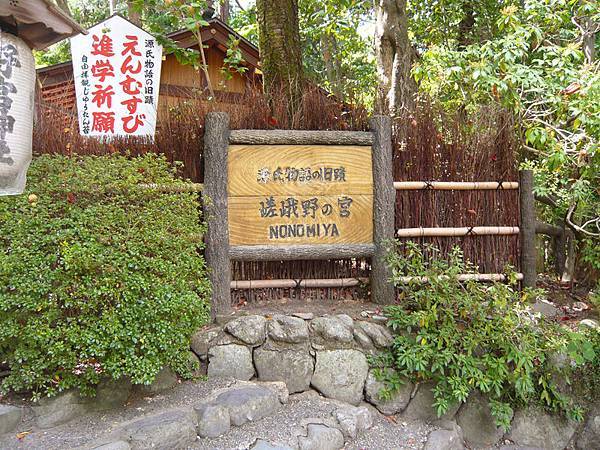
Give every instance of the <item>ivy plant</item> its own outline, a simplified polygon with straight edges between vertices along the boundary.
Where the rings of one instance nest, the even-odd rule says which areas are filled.
[[[478,391],[488,397],[491,410],[498,426],[509,427],[514,405],[539,404],[551,410],[564,412],[573,418],[582,418],[581,408],[566,397],[553,382],[552,373],[559,368],[550,363],[551,355],[565,353],[581,364],[596,357],[593,346],[579,335],[543,320],[532,313],[528,300],[540,292],[519,292],[516,288],[517,278],[515,273],[508,271],[508,282],[485,284],[473,281],[459,282],[457,275],[476,271],[464,259],[460,250],[455,248],[446,260],[440,258],[436,249],[432,247],[421,248],[417,244],[410,242],[396,247],[389,253],[388,261],[393,273],[393,281],[401,293],[400,304],[388,307],[384,312],[389,319],[388,324],[396,334],[391,352],[376,359],[377,375],[387,383],[387,396],[401,385],[404,378],[419,382],[434,381],[435,387],[433,391],[437,413],[441,416],[454,404],[465,402],[473,391]]]

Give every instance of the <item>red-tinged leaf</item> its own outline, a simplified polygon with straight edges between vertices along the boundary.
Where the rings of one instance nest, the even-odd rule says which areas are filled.
[[[271,116],[268,120],[269,124],[272,126],[277,126],[278,124],[278,122],[276,118]]]
[[[67,192],[67,199],[68,203],[73,204],[76,202],[76,199],[74,194],[69,192],[68,194]]]

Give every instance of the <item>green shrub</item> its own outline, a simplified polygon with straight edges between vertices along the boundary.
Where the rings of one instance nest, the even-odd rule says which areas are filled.
[[[175,183],[174,170],[163,158],[149,155],[132,159],[118,156],[72,158],[56,156],[43,156],[34,160],[30,169],[27,192],[20,196],[0,198],[0,361],[10,366],[10,373],[2,382],[2,391],[33,390],[34,396],[52,394],[75,386],[90,395],[94,385],[103,377],[130,377],[134,383],[150,383],[163,365],[185,375],[190,334],[207,320],[209,284],[203,259],[199,251],[205,226],[200,222],[200,209],[197,194],[165,194],[139,187],[140,183]]]
[[[447,411],[450,405],[465,401],[472,391],[478,390],[490,399],[490,407],[498,425],[508,429],[514,405],[537,403],[549,409],[566,412],[573,418],[581,418],[581,410],[562,394],[553,381],[553,371],[558,370],[549,360],[551,355],[567,354],[575,358],[581,363],[594,357],[594,350],[582,336],[546,322],[532,314],[527,304],[527,297],[540,293],[521,293],[515,289],[516,279],[515,274],[509,274],[509,283],[458,282],[457,275],[477,271],[466,263],[459,249],[454,249],[447,261],[437,258],[435,249],[427,247],[424,253],[415,243],[408,243],[403,252],[398,249],[389,253],[388,261],[393,273],[393,281],[401,290],[402,299],[399,305],[386,308],[390,327],[397,332],[391,353],[375,361],[380,367],[379,373],[387,382],[389,396],[405,377],[417,382],[432,380],[435,384],[434,392],[435,406],[439,415]],[[404,276],[428,278],[427,284],[414,280],[403,284]],[[385,367],[394,367],[397,373],[392,377]]]

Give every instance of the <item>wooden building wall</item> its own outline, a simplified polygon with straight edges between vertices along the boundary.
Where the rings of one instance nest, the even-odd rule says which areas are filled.
[[[159,115],[166,108],[175,106],[183,100],[196,99],[203,96],[202,91],[207,86],[204,74],[196,70],[190,65],[181,65],[176,59],[174,55],[167,55],[162,65],[159,104]],[[59,73],[39,73],[39,81],[41,88],[41,100],[53,109],[67,113],[74,113],[76,106],[75,90],[73,80],[72,69],[65,68]],[[244,94],[249,79],[247,74],[233,73],[231,79],[227,79],[222,72],[224,56],[217,48],[212,47],[206,50],[209,73],[213,87],[217,94],[217,101],[227,102],[227,94]]]

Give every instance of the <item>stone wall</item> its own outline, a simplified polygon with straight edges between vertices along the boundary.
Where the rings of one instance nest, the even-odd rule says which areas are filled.
[[[356,405],[363,400],[365,383],[370,378],[367,357],[391,345],[393,338],[386,326],[367,321],[356,321],[346,314],[313,318],[310,314],[294,315],[276,315],[269,317],[256,315],[244,316],[232,320],[221,327],[213,327],[202,330],[193,337],[191,347],[194,352],[207,366],[208,377],[229,376],[242,380],[249,380],[256,377],[260,381],[284,381],[290,393],[303,392],[312,387],[328,397]]]
[[[221,325],[212,325],[198,331],[192,338],[190,361],[199,362],[208,376],[235,378],[243,382],[251,380],[261,385],[231,388],[228,392],[214,392],[214,399],[205,401],[193,411],[177,412],[188,421],[191,437],[195,426],[199,436],[211,436],[226,433],[230,426],[238,426],[237,413],[229,403],[241,404],[237,399],[243,397],[251,410],[271,414],[287,402],[287,395],[314,389],[324,396],[350,405],[336,413],[332,423],[308,423],[300,440],[319,440],[322,433],[341,433],[347,441],[346,416],[351,416],[353,423],[361,423],[365,411],[363,402],[368,402],[384,415],[396,415],[402,420],[420,420],[430,422],[441,428],[430,434],[426,449],[488,448],[500,444],[506,448],[538,448],[562,450],[566,447],[580,449],[600,448],[600,399],[588,399],[592,406],[583,423],[575,423],[533,408],[515,411],[510,431],[506,433],[495,425],[486,398],[476,393],[472,394],[465,404],[452,406],[443,417],[438,418],[435,409],[431,383],[412,384],[408,380],[391,397],[384,400],[379,396],[384,384],[376,379],[367,358],[383,351],[393,344],[393,335],[384,324],[384,318],[378,316],[355,320],[344,314],[316,317],[305,313],[288,315],[251,315],[234,318]],[[65,392],[54,398],[44,399],[30,407],[37,429],[51,428],[93,411],[105,411],[123,406],[133,390],[149,396],[173,387],[177,382],[175,375],[165,368],[152,385],[136,386],[122,381],[101,383],[96,398],[84,399],[75,391]],[[0,435],[15,432],[23,421],[23,408],[0,404]],[[139,423],[152,429],[154,417]],[[276,388],[278,402],[266,389]]]
[[[441,426],[440,439],[447,440],[449,433],[472,448],[489,447],[505,441],[518,445],[560,450],[571,444],[580,449],[590,449],[590,442],[597,442],[600,449],[600,398],[583,423],[578,424],[533,408],[515,411],[511,429],[508,433],[495,426],[486,398],[473,393],[465,404],[451,406],[448,412],[439,419],[433,405],[433,383],[423,383],[417,386],[407,381],[391,398],[384,400],[379,396],[384,384],[376,379],[368,364],[368,357],[385,350],[393,343],[393,336],[382,317],[377,320],[355,320],[344,314],[316,317],[311,314],[266,316],[254,315],[237,317],[224,324],[203,329],[194,335],[191,347],[207,371],[208,376],[232,376],[241,380],[280,381],[285,383],[291,394],[313,389],[319,391],[323,396],[356,405],[364,401],[370,403],[385,415],[400,415],[403,419],[433,422]]]

